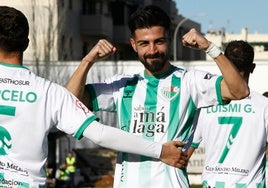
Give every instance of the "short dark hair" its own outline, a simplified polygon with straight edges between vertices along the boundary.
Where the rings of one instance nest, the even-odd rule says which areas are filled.
[[[1,49],[7,52],[23,52],[28,46],[29,38],[28,40],[29,31],[29,27],[27,19],[24,14],[20,11],[14,8],[6,6],[0,6],[0,49]]]
[[[133,35],[136,29],[143,28],[149,28],[153,26],[160,26],[164,27],[166,31],[169,31],[170,29],[170,19],[166,12],[159,7],[158,6],[150,5],[149,6],[141,7],[136,10],[130,17],[128,24],[131,34]]]
[[[249,43],[242,40],[235,40],[228,43],[225,50],[225,55],[237,68],[240,71],[246,72],[250,72],[254,59],[254,50],[252,46]]]

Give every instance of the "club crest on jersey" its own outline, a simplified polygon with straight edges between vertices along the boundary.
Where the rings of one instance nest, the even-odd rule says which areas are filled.
[[[169,87],[164,87],[160,90],[163,97],[164,97],[169,100],[171,100],[176,97],[179,93],[180,92],[180,88],[176,87],[178,86],[173,87],[175,86],[171,86]]]

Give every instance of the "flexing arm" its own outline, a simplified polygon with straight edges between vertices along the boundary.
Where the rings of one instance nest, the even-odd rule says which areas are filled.
[[[187,163],[187,158],[186,153],[182,152],[178,147],[183,147],[184,143],[177,141],[171,141],[164,144],[163,145],[159,143],[150,141],[147,140],[122,130],[108,126],[106,126],[98,122],[94,121],[87,127],[83,133],[83,136],[89,139],[95,143],[103,147],[109,148],[115,150],[124,152],[137,154],[159,159],[166,164],[180,168],[184,168]]]
[[[88,72],[93,64],[98,60],[99,60],[111,54],[113,54],[116,50],[116,48],[109,42],[106,40],[102,39],[98,41],[98,42],[82,60],[78,67],[73,74],[66,85],[66,88],[78,98],[90,109],[92,109],[91,106],[91,99],[89,94],[85,89],[86,80]]]
[[[209,41],[195,29],[191,29],[189,32],[184,35],[182,41],[183,45],[193,48],[203,50],[207,50],[207,53],[213,57],[215,62],[216,62],[223,76],[223,78],[221,82],[221,91],[222,99],[225,100],[238,100],[247,97],[249,94],[249,89],[246,81],[244,80],[235,67],[227,58],[224,54],[220,53],[219,54],[219,49],[212,43]]]

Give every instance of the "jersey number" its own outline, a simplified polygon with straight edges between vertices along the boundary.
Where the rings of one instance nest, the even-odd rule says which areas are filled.
[[[0,114],[5,115],[11,116],[15,116],[16,107],[12,106],[10,106],[0,105]]]
[[[220,125],[224,125],[228,124],[233,126],[232,127],[229,134],[227,141],[227,142],[222,153],[218,162],[222,164],[229,151],[239,130],[241,126],[242,122],[242,117],[218,117],[218,122]]]

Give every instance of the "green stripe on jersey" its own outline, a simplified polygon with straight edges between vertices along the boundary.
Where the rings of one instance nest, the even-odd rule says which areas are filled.
[[[131,117],[132,113],[132,97],[136,89],[136,86],[138,82],[138,77],[134,77],[134,79],[130,81],[127,81],[126,85],[124,89],[123,98],[122,96],[121,106],[118,107],[118,102],[116,107],[121,109],[117,111],[122,113],[120,115],[119,126],[120,126],[119,128],[125,131],[129,132],[130,128]],[[128,153],[122,153],[121,152],[123,164],[122,162],[122,166],[124,172],[125,170],[124,174],[126,174],[128,167],[127,163],[123,161],[128,161]],[[121,183],[123,187],[126,186]],[[122,181],[125,183],[128,181]]]
[[[91,98],[93,111],[99,111],[99,108],[96,94],[94,88],[93,89],[92,85],[88,84],[86,88],[89,93],[89,94]]]
[[[74,139],[75,138],[79,140],[83,137],[83,133],[85,129],[89,126],[90,126],[90,124],[94,121],[99,121],[99,118],[94,115],[89,117],[83,122],[83,123],[74,135]]]
[[[265,184],[263,183],[257,183],[256,188],[261,188],[265,187]],[[267,177],[266,176],[266,178],[267,178]]]
[[[179,110],[178,106],[180,106],[180,90],[178,96],[179,97],[174,98],[174,99],[170,104],[170,116],[168,130],[168,140],[173,140],[175,137],[176,133],[177,133],[180,120],[179,115]],[[170,89],[171,92],[176,88],[180,89],[181,87],[181,79],[177,77],[173,76],[172,79]]]
[[[220,85],[221,81],[223,78],[222,76],[219,76],[217,79],[215,84],[217,85],[215,85],[216,89],[217,99],[219,103],[219,104],[223,104],[223,102],[221,94],[221,89]]]
[[[0,105],[0,114],[5,115],[11,116],[15,116],[16,107],[12,106]]]
[[[216,182],[216,188],[225,188],[225,183],[223,182]]]
[[[183,128],[181,132],[182,132],[181,136],[181,140],[186,142],[189,137],[191,133],[193,128],[194,128],[193,125],[194,118],[197,110],[197,108],[194,103],[192,99],[193,98],[190,98],[188,106],[188,111],[187,109],[188,114],[186,115],[188,115],[186,123],[185,123]]]
[[[124,130],[128,132],[129,132],[131,119],[132,115],[132,105],[133,95],[135,91],[138,80],[138,77],[134,77],[134,79],[130,81],[127,81],[126,85],[124,89],[123,98],[122,96],[121,106],[116,108],[120,108],[119,112],[121,112],[120,117],[121,118],[119,123],[120,127],[120,129]]]
[[[144,120],[144,125],[146,130],[150,130],[151,129],[150,126],[154,126],[153,122],[154,123],[156,123],[156,120],[154,116],[156,113],[158,91],[159,79],[156,78],[152,76],[147,76],[148,80],[149,80],[146,87],[146,95],[144,105],[144,107],[151,107],[148,109],[144,110],[144,114],[148,114],[148,121]],[[151,162],[148,162],[152,160],[150,157],[142,156],[140,158],[141,161],[148,161],[144,163],[141,163],[139,172],[140,171],[141,172],[139,175],[139,179],[142,179],[146,177],[151,177]],[[147,139],[148,140],[154,140],[154,137],[147,137],[145,131],[143,134],[143,138]]]

